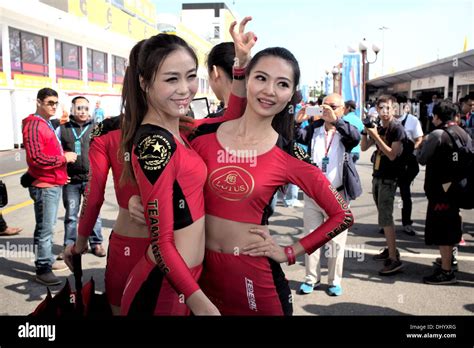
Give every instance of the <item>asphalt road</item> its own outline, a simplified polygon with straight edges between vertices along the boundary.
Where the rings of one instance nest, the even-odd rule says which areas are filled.
[[[424,244],[424,223],[427,201],[423,192],[424,168],[420,172],[413,186],[413,217],[416,236],[408,236],[401,231],[400,209],[398,209],[398,193],[396,198],[395,220],[398,225],[397,241],[405,267],[402,273],[387,277],[378,276],[378,271],[383,265],[371,259],[384,245],[384,236],[378,233],[377,214],[371,195],[371,168],[368,154],[364,152],[357,166],[363,182],[364,194],[351,204],[356,222],[349,232],[346,248],[343,282],[343,296],[331,297],[325,293],[327,278],[324,258],[322,286],[309,295],[296,294],[300,284],[304,277],[304,258],[300,257],[295,265],[283,267],[289,281],[294,297],[294,311],[297,315],[472,315],[474,311],[474,210],[462,212],[464,223],[464,235],[467,245],[459,248],[458,285],[436,286],[423,284],[421,278],[433,272],[432,262],[439,254],[437,249]],[[33,281],[35,272],[32,254],[32,239],[35,222],[32,203],[27,190],[20,186],[19,181],[22,169],[26,168],[23,150],[0,152],[0,179],[7,183],[10,203],[2,210],[8,225],[24,227],[23,232],[15,237],[0,237],[0,280],[0,315],[24,315],[30,313],[46,295],[46,287]],[[288,244],[301,238],[303,228],[302,208],[286,208],[279,204],[271,222],[272,233],[281,245]],[[103,232],[106,244],[117,212],[117,208],[112,181],[108,182],[105,202],[101,212],[103,219]],[[106,258],[98,258],[88,253],[83,259],[84,278],[95,277],[97,291],[104,291],[103,277]],[[54,239],[54,251],[57,255],[62,249],[64,211],[61,201]],[[69,278],[73,282],[70,271],[56,272],[62,280]],[[61,287],[54,287],[53,293]],[[15,254],[12,250],[21,251]]]

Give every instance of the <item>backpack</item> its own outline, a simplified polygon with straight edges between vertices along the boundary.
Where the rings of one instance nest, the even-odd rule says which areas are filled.
[[[453,161],[450,169],[452,173],[452,180],[447,192],[449,200],[457,207],[463,209],[474,209],[474,151],[471,144],[463,144],[456,134],[448,127],[447,129],[442,129],[449,135],[453,149],[452,156]]]
[[[399,173],[398,178],[401,178],[410,182],[413,181],[416,176],[419,172],[419,166],[416,157],[413,152],[414,152],[414,142],[410,140],[405,129],[405,124],[408,118],[408,115],[401,123],[403,127],[404,131],[404,137],[401,142],[403,146],[402,152],[399,156],[398,160]]]

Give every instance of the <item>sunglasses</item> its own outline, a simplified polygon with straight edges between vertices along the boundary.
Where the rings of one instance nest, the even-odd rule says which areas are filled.
[[[43,103],[46,104],[46,105],[51,107],[58,106],[59,102],[55,101],[57,102],[51,101],[47,101],[49,102]]]
[[[78,111],[83,111],[81,110],[88,111],[89,109],[89,107],[87,106],[78,106],[74,108]]]

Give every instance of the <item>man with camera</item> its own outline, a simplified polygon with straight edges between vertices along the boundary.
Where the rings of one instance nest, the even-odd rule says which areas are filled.
[[[320,115],[320,119],[302,129],[297,129],[295,138],[297,142],[308,146],[308,153],[313,161],[321,170],[330,182],[343,196],[346,201],[348,200],[343,183],[343,173],[345,161],[352,161],[351,150],[359,143],[360,137],[358,129],[341,118],[344,114],[344,103],[342,98],[339,94],[333,93],[324,98],[322,105],[313,112],[310,107],[305,110],[311,117]],[[328,247],[325,254],[328,259],[328,286],[327,293],[331,296],[338,296],[342,294],[342,289],[341,285],[345,247],[347,236],[347,229],[327,243]],[[304,283],[300,285],[300,293],[309,294],[320,284],[321,276],[321,267],[320,262],[321,248],[310,255],[305,255],[306,274]],[[305,236],[324,222],[325,218],[324,212],[315,201],[304,195],[305,201],[303,215]]]
[[[403,127],[394,117],[394,107],[396,100],[389,96],[382,96],[376,102],[377,110],[381,123],[379,127],[371,118],[366,118],[363,122],[365,127],[362,133],[361,150],[365,151],[375,144],[377,148],[373,155],[373,171],[372,190],[373,196],[378,212],[378,224],[383,227],[386,240],[387,246],[382,252],[374,257],[375,260],[384,261],[384,266],[379,272],[380,275],[389,275],[397,272],[403,267],[399,257],[399,253],[396,247],[396,241],[395,228],[393,219],[394,199],[397,186],[397,181],[400,170],[397,160],[402,151],[402,141],[405,137],[405,133]]]

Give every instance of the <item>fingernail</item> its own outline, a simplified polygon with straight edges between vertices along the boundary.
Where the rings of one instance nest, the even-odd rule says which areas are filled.
[[[254,36],[254,41],[257,41],[257,36]]]

